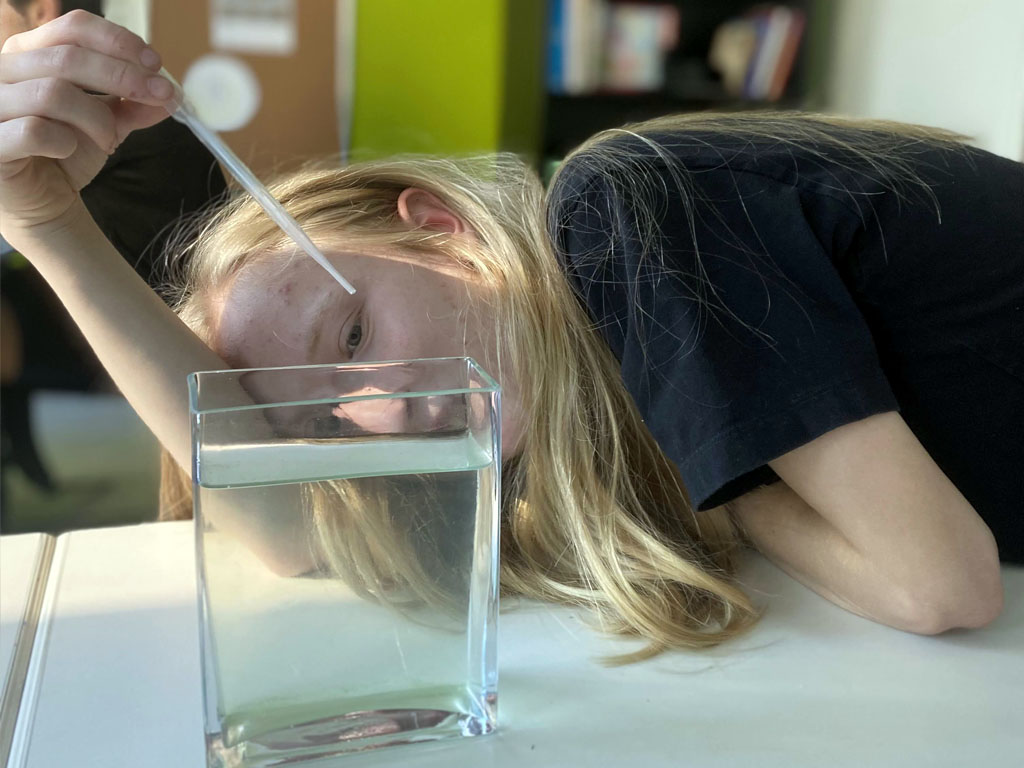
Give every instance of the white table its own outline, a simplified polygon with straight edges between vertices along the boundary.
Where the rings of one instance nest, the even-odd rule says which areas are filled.
[[[904,633],[864,620],[828,603],[753,553],[740,571],[744,582],[769,609],[761,624],[747,637],[709,652],[671,654],[633,666],[606,670],[590,658],[637,647],[637,642],[598,635],[580,622],[574,610],[530,602],[499,617],[499,732],[486,737],[384,749],[339,760],[347,768],[388,765],[445,766],[783,766],[929,766],[1022,766],[1024,760],[1024,568],[1004,567],[1006,612],[988,629],[926,637]],[[204,761],[192,523],[183,522],[75,532],[58,540],[53,574],[59,574],[55,621],[51,624],[26,763],[27,768],[202,768]]]

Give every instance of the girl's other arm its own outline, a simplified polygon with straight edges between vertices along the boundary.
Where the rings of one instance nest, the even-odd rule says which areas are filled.
[[[833,602],[861,616],[902,630],[931,635],[956,627],[982,627],[1001,613],[1003,598],[998,552],[992,533],[964,497],[938,467],[896,412],[874,415],[836,429],[768,463],[783,481],[757,489],[729,503],[730,509],[756,548],[790,575]]]

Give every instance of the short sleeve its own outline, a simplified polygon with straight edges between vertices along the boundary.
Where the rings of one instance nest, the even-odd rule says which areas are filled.
[[[552,199],[549,223],[555,247],[578,294],[621,364],[622,379],[655,439],[679,470],[695,509],[707,509],[728,501],[761,484],[778,480],[767,462],[841,425],[899,407],[881,367],[870,331],[835,263],[844,257],[828,234],[834,227],[820,216],[836,214],[835,231],[843,227],[835,200],[808,201],[792,183],[755,173],[717,169],[690,171],[688,196],[681,197],[670,174],[658,179],[647,207],[655,217],[645,221],[632,190],[604,177],[573,179],[568,173]]]

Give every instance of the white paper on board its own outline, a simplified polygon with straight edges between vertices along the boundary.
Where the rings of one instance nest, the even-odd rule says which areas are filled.
[[[210,0],[210,34],[211,46],[216,50],[262,55],[281,56],[293,56],[297,47],[297,17],[296,0]]]

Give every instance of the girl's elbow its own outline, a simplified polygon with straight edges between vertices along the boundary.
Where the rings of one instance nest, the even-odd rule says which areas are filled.
[[[1000,616],[1004,607],[1004,596],[1001,575],[997,568],[995,578],[989,578],[986,583],[967,591],[964,598],[955,605],[950,605],[940,609],[931,608],[920,611],[916,617],[909,631],[925,635],[936,635],[954,629],[976,629],[988,626]]]
[[[997,543],[989,528],[982,524],[977,535],[962,545],[963,558],[957,563],[955,558],[950,560],[944,574],[944,583],[937,577],[932,583],[936,585],[943,583],[939,595],[932,589],[925,600],[918,600],[917,605],[930,607],[917,615],[917,627],[911,630],[921,634],[936,635],[952,629],[974,629],[988,626],[1001,615],[1004,605],[1004,591]]]

